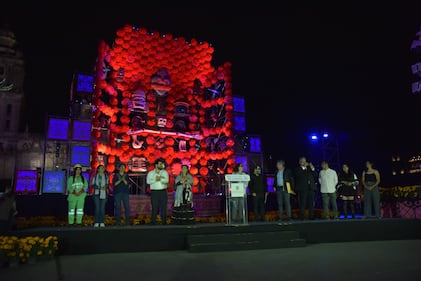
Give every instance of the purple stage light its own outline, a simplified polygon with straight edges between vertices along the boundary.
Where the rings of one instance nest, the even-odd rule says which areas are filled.
[[[69,120],[67,119],[51,118],[49,119],[48,130],[48,134],[47,134],[49,139],[63,140],[67,140],[69,135]]]
[[[258,153],[262,152],[261,145],[261,141],[260,137],[251,137],[249,138],[250,144],[250,152],[253,152]]]
[[[76,90],[79,92],[84,92],[91,93],[93,92],[94,84],[94,76],[90,75],[88,75],[78,74],[77,79],[77,85]]]
[[[65,192],[66,182],[66,171],[62,170],[58,171],[44,171],[43,184],[43,193],[63,193]]]
[[[234,129],[237,131],[244,131],[246,130],[245,117],[243,116],[234,116]]]
[[[91,122],[83,121],[74,121],[73,124],[73,140],[80,141],[90,141],[91,139]]]
[[[236,112],[241,113],[245,113],[245,102],[244,98],[240,97],[233,97],[233,111]]]
[[[15,192],[18,193],[35,193],[37,192],[38,172],[37,170],[19,170],[16,172],[15,187]]]
[[[80,164],[83,166],[90,166],[90,148],[91,147],[87,146],[74,145],[73,147],[72,145],[71,156],[71,165],[73,166],[76,164]]]

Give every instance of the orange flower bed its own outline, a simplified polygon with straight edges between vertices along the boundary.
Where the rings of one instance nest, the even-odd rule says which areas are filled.
[[[55,236],[42,237],[36,236],[19,237],[15,236],[0,236],[0,261],[5,262],[10,262],[14,260],[23,263],[27,263],[30,258],[34,258],[43,256],[46,257],[52,257],[58,248],[58,238]]]

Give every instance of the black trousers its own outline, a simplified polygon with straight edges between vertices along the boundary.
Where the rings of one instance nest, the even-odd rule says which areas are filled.
[[[257,193],[256,196],[253,197],[253,204],[254,210],[255,220],[264,220],[265,212],[265,201],[264,203],[265,198],[265,194],[263,193]]]
[[[167,190],[165,189],[163,190],[151,190],[151,204],[152,210],[151,219],[151,223],[155,224],[158,211],[160,211],[160,215],[162,220],[162,224],[166,224],[167,212]]]
[[[308,208],[309,214],[309,219],[314,219],[314,191],[312,190],[302,190],[296,193],[298,193],[298,200],[300,212],[300,219],[304,219],[305,217],[305,212]]]

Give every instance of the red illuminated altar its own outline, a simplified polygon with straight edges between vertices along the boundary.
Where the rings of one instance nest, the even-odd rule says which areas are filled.
[[[126,163],[130,172],[144,173],[153,168],[154,161],[161,157],[166,160],[169,174],[178,175],[182,164],[188,164],[195,181],[195,193],[200,186],[206,186],[206,178],[209,173],[216,174],[231,173],[234,165],[233,110],[231,71],[231,64],[227,62],[217,67],[211,65],[214,49],[208,42],[199,42],[195,39],[188,41],[183,38],[126,25],[117,31],[113,44],[100,43],[95,72],[95,86],[92,101],[93,106],[92,135],[93,142],[91,168],[95,169],[100,163],[105,165],[108,172],[115,172],[117,164]]]

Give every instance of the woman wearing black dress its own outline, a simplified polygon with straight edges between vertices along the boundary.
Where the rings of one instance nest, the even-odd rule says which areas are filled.
[[[366,161],[366,168],[363,172],[362,177],[362,183],[364,187],[364,218],[368,218],[372,216],[372,207],[374,207],[375,217],[379,219],[381,218],[379,185],[380,181],[380,174],[378,170],[374,166],[373,162],[369,161]]]
[[[359,181],[355,173],[349,168],[348,164],[342,164],[342,168],[338,176],[338,191],[339,195],[342,199],[343,203],[343,209],[344,219],[348,219],[348,207],[350,208],[352,217],[354,220],[355,216],[355,197],[357,196],[358,188]]]

